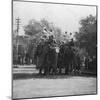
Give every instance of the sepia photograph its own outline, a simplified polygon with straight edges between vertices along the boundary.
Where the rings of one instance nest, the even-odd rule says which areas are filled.
[[[97,25],[98,21],[97,20],[98,16],[97,7],[96,5],[89,5],[75,4],[63,3],[45,2],[22,0],[13,0],[12,3],[12,96],[13,100],[20,99],[33,99],[37,98],[60,97],[75,96],[92,95],[96,95],[97,93],[97,38]]]

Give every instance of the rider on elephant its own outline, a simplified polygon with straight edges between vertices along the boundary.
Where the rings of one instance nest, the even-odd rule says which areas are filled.
[[[45,62],[47,70],[46,68],[46,70],[48,74],[53,73],[51,74],[56,73],[56,71],[57,67],[56,69],[57,63],[57,49],[56,42],[53,35],[51,34],[50,34],[48,39],[49,40],[45,41],[45,47],[47,47],[45,53],[47,51],[45,58]]]
[[[49,46],[52,47],[56,47],[56,40],[55,40],[53,35],[50,35],[48,41]]]
[[[73,37],[69,43],[70,46],[73,47],[74,47],[74,44]]]

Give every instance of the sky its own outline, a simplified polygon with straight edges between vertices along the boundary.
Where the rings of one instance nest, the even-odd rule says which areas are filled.
[[[75,32],[79,30],[80,25],[79,23],[80,19],[84,18],[90,15],[91,13],[94,17],[96,14],[96,7],[94,6],[84,6],[76,5],[72,5],[54,4],[44,3],[28,2],[23,2],[13,1],[13,27],[15,31],[16,27],[16,18],[20,17],[18,18],[22,19],[19,21],[21,22],[20,25],[19,33],[22,34],[24,34],[23,27],[24,26],[28,24],[28,23],[31,19],[40,20],[44,18],[50,22],[51,22],[56,26],[60,28],[61,28],[62,32],[66,31],[69,32]]]

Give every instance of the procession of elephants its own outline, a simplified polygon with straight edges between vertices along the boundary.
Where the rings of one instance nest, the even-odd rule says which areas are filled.
[[[77,73],[81,73],[81,69],[83,66],[87,68],[90,66],[95,66],[95,59],[92,59],[91,63],[89,60],[90,59],[85,58],[85,60],[83,56],[83,58],[79,55],[78,51],[74,46],[73,38],[69,43],[62,43],[59,47],[53,39],[52,35],[47,41],[42,40],[42,41],[37,47],[36,51],[34,55],[35,65],[36,63],[36,68],[39,69],[39,74],[45,74],[43,75],[54,74],[62,74],[62,73],[66,74]]]
[[[62,74],[62,73],[66,74],[77,73],[81,73],[82,66],[83,67],[84,67],[88,69],[93,68],[90,66],[95,66],[96,64],[96,59],[94,58],[91,60],[90,61],[88,57],[80,56],[79,52],[77,48],[75,48],[73,39],[70,40],[72,41],[65,43],[63,42],[58,45],[53,36],[52,34],[48,39],[45,39],[41,38],[39,43],[37,45],[34,52],[34,55],[30,55],[33,57],[30,57],[27,53],[25,56],[25,60],[26,64],[34,64],[36,65],[36,69],[39,70],[39,74],[48,75]],[[19,56],[18,54],[19,64],[23,64],[23,60],[24,56],[20,54]]]
[[[46,41],[44,44],[43,41],[41,45],[41,42],[37,47],[34,57],[35,59],[35,63],[37,67],[38,70],[39,68],[39,74],[55,74],[59,73],[60,74],[62,73],[62,69],[64,69],[64,73],[66,74],[70,73],[74,70],[77,71],[75,70],[79,71],[80,69],[81,63],[80,59],[81,60],[78,56],[79,55],[76,55],[74,48],[72,46],[65,44],[60,45],[60,47],[58,47],[52,40],[50,41]]]

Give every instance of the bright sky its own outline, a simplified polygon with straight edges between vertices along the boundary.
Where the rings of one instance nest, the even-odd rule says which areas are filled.
[[[49,22],[53,22],[55,26],[56,26],[60,27],[62,31],[64,31],[73,32],[78,31],[79,27],[79,23],[80,19],[85,17],[91,14],[94,15],[96,15],[96,7],[94,6],[87,6],[71,5],[55,4],[42,3],[28,2],[23,2],[13,1],[13,14],[14,30],[16,27],[16,22],[15,20],[18,16],[21,20],[20,30],[20,34],[23,34],[23,27],[21,26],[27,25],[29,21],[29,20],[33,19],[37,20],[41,20],[43,18],[47,19]]]

